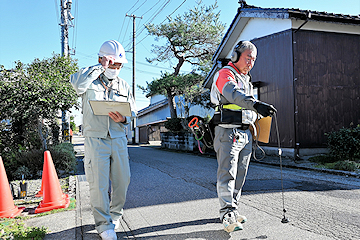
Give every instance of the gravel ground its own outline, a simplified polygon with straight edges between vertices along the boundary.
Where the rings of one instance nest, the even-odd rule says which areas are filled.
[[[43,198],[41,197],[35,197],[35,196],[41,189],[42,179],[37,179],[35,180],[25,180],[25,182],[27,182],[28,189],[27,187],[27,196],[24,198],[19,198],[19,194],[18,192],[20,188],[20,180],[18,180],[10,182],[14,189],[13,194],[14,204],[19,207],[24,207],[27,209],[31,209],[37,207],[40,202]],[[75,177],[73,176],[69,176],[71,177],[64,178],[60,178],[59,181],[61,186],[64,193],[69,194],[70,199],[71,198],[75,198],[76,188]],[[24,212],[27,213],[26,209]]]

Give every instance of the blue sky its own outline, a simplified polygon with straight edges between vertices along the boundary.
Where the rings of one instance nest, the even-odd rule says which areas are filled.
[[[91,1],[87,0],[73,0],[72,9],[72,14],[75,18],[73,22],[76,26],[69,29],[69,46],[75,50],[73,57],[78,59],[79,66],[83,67],[97,64],[97,53],[102,43],[107,40],[114,39],[122,43],[126,51],[132,51],[132,21],[130,17],[125,17],[126,13],[144,17],[136,20],[137,35],[136,56],[136,83],[146,87],[146,81],[150,82],[155,78],[159,77],[161,71],[173,71],[169,63],[150,64],[146,62],[145,57],[152,57],[151,45],[155,43],[153,37],[147,35],[143,25],[152,21],[155,25],[164,21],[168,15],[174,16],[184,13],[195,6],[197,0],[152,0],[136,0],[130,1],[116,0]],[[14,62],[18,60],[24,63],[30,63],[36,58],[42,59],[51,57],[53,52],[61,54],[61,46],[60,42],[61,30],[59,25],[60,17],[59,6],[61,0],[40,0],[36,1],[24,0],[0,0],[0,65],[10,68],[15,66]],[[360,0],[349,0],[345,1],[331,0],[247,0],[247,4],[267,8],[298,8],[304,10],[323,11],[342,14],[356,15],[360,14]],[[220,11],[220,20],[228,27],[236,14],[239,5],[237,0],[218,0],[218,11]],[[126,56],[129,61],[121,71],[119,76],[126,80],[131,86],[132,82],[132,54],[128,52]],[[136,101],[139,110],[149,105],[149,100],[136,88]],[[213,4],[215,0],[202,0],[207,5]],[[189,72],[191,68],[185,68],[182,72]]]

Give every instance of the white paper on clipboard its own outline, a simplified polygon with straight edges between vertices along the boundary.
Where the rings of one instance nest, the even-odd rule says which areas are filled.
[[[89,100],[94,115],[105,115],[107,116],[109,112],[114,112],[118,111],[121,115],[126,116],[131,116],[131,112],[130,103],[128,102],[107,101],[104,100]]]

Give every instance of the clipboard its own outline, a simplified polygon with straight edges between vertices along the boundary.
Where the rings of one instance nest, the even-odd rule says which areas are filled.
[[[95,116],[96,115],[104,115],[108,116],[109,111],[110,112],[114,112],[118,111],[121,115],[126,116],[131,116],[131,112],[130,103],[128,102],[107,101],[105,100],[89,100],[90,105]]]

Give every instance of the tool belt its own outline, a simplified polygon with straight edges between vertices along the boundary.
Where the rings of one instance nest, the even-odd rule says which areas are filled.
[[[213,118],[213,122],[215,125],[224,124],[242,125],[242,111],[236,110],[227,109],[219,108],[219,111],[214,114]]]

